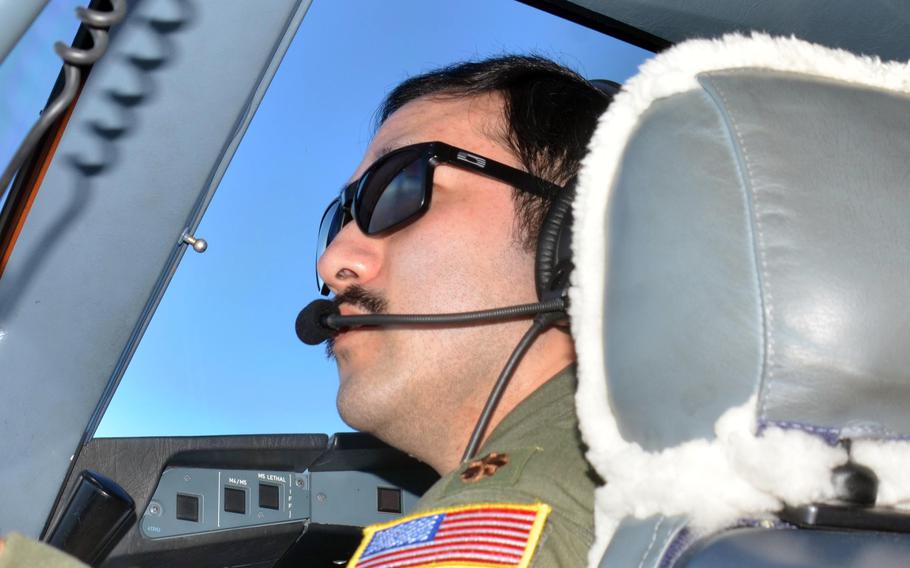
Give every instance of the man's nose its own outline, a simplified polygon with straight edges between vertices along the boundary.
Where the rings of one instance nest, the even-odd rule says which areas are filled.
[[[379,272],[383,257],[381,239],[368,237],[362,233],[355,222],[349,222],[342,229],[328,247],[318,261],[317,266],[317,271],[331,291],[337,293],[342,291],[353,284],[366,285],[374,279]]]

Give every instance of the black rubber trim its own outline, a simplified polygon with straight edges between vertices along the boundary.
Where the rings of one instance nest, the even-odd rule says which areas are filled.
[[[654,35],[625,23],[566,0],[517,0],[522,3],[591,29],[611,36],[622,41],[655,53],[660,52],[672,46],[673,42]]]
[[[228,566],[250,568],[272,568],[306,529],[306,524],[301,520],[282,524],[250,527],[153,541],[145,540],[142,546],[128,549],[116,548],[110,557],[102,564],[100,568],[220,568]],[[332,550],[348,544],[346,540],[337,542],[324,542],[327,549]],[[301,564],[298,566],[309,566],[312,564]]]
[[[311,463],[308,467],[311,472],[342,471],[378,471],[401,470],[416,478],[430,480],[428,486],[439,477],[429,466],[367,434],[359,433],[337,433],[328,441],[327,450]],[[426,487],[415,491],[415,493],[422,494]]]
[[[328,441],[327,449],[332,450],[343,450],[388,449],[388,445],[371,435],[359,432],[343,432],[339,433],[335,433]]]
[[[794,507],[786,507],[780,514],[781,519],[800,527],[839,530],[856,530],[886,532],[894,532],[910,534],[910,515],[906,511],[894,509],[822,504],[811,504],[806,506]]]

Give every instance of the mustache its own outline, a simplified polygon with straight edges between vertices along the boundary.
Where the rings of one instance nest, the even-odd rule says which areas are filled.
[[[332,300],[335,305],[339,310],[342,304],[346,304],[352,306],[361,308],[371,314],[378,314],[385,313],[388,308],[388,302],[380,293],[369,291],[359,285],[352,285]]]
[[[343,304],[361,309],[365,311],[369,314],[379,314],[386,313],[388,309],[388,301],[381,293],[369,291],[359,285],[356,284],[349,287],[332,300],[336,308],[340,308]],[[332,336],[326,343],[326,356],[330,359],[335,359],[334,344],[335,340]]]

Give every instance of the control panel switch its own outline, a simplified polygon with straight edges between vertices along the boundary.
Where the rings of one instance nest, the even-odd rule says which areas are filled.
[[[176,517],[178,520],[182,520],[194,522],[199,522],[199,497],[194,495],[190,495],[178,493],[176,496]]]
[[[268,509],[277,510],[280,508],[279,502],[279,488],[277,485],[261,483],[259,485],[259,507]]]
[[[241,489],[236,489],[229,487],[224,487],[224,511],[227,512],[242,514],[246,514],[246,492]]]
[[[394,513],[402,513],[402,505],[401,490],[397,488],[377,487],[377,509],[379,512]]]

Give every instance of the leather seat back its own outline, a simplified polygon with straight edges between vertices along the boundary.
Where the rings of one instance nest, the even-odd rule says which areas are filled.
[[[592,563],[619,529],[608,556],[656,566],[681,530],[705,534],[744,517],[763,516],[785,503],[796,504],[831,495],[830,468],[850,458],[842,440],[865,441],[868,448],[910,437],[910,156],[910,69],[787,39],[757,37],[688,42],[658,56],[628,83],[602,120],[580,178],[575,231],[576,270],[573,282],[573,329],[579,354],[579,412],[592,463],[608,484],[598,495],[598,543]],[[882,479],[900,495],[908,494],[899,480]],[[783,462],[804,473],[787,472]]]

